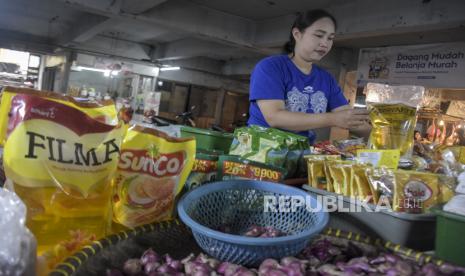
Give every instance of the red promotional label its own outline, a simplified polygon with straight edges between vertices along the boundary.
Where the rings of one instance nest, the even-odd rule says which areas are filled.
[[[272,182],[277,182],[281,179],[282,175],[281,173],[270,169],[262,168],[248,164],[241,163],[229,161],[224,161],[223,171],[223,175],[231,175],[249,179],[269,181]]]
[[[198,172],[207,173],[218,170],[217,169],[217,162],[213,161],[207,160],[196,159],[192,170],[194,172]]]

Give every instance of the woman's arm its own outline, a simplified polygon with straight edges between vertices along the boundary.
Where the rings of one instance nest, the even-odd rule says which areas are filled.
[[[367,119],[362,124],[352,128],[350,128],[350,133],[352,133],[356,135],[356,136],[368,138],[370,134],[372,127],[368,118],[368,116],[367,115]],[[344,105],[334,109],[332,112],[337,112],[345,110],[352,109],[353,108],[348,105]],[[370,112],[364,109],[367,113],[368,114]],[[360,110],[362,109],[357,109]]]
[[[283,100],[257,100],[257,103],[265,119],[270,126],[273,127],[295,131],[302,131],[319,128],[336,126],[347,129],[356,128],[365,124],[368,119],[368,111],[360,109],[348,109],[340,107],[329,113],[320,113],[312,114],[296,112],[292,112],[285,110],[285,105]]]

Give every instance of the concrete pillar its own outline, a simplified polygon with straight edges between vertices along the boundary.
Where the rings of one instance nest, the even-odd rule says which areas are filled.
[[[61,65],[60,72],[61,76],[60,81],[60,83],[58,87],[58,92],[65,94],[67,93],[69,78],[71,68],[72,64],[76,57],[76,53],[74,52],[67,52],[65,55],[65,62]]]
[[[221,124],[223,112],[223,108],[225,96],[225,92],[224,88],[221,88],[218,92],[216,105],[214,119],[215,119],[214,124],[219,125]]]

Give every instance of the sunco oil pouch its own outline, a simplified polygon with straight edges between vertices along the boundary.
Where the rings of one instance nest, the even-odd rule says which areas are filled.
[[[14,89],[9,100],[9,119],[2,113],[3,123],[8,122],[4,152],[4,167],[7,178],[13,182],[13,188],[27,206],[27,225],[37,238],[39,255],[60,242],[69,238],[70,233],[92,234],[98,237],[104,236],[110,221],[111,178],[116,170],[123,131],[120,125],[107,124],[93,116],[100,111],[95,111],[90,103],[82,106],[71,98],[51,93],[45,93],[48,97],[41,97],[41,92],[28,90]],[[100,109],[101,105],[95,104],[95,109]],[[11,92],[10,88],[6,88],[6,93]]]
[[[132,228],[136,226],[172,218],[174,209],[175,199],[182,190],[186,180],[194,164],[196,143],[195,138],[177,138],[171,137],[159,131],[135,125],[129,128],[122,143],[119,163],[113,182],[114,187],[112,200],[113,214],[114,221],[127,227]]]

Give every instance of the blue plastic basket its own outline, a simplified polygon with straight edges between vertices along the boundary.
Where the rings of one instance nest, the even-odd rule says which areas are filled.
[[[328,222],[329,217],[315,197],[302,190],[288,186],[269,182],[241,180],[232,180],[212,183],[201,186],[191,191],[182,198],[178,205],[178,215],[183,222],[191,228],[195,239],[199,245],[207,254],[220,260],[248,266],[255,266],[267,258],[279,258],[296,255],[305,248],[312,237],[324,229]],[[289,234],[286,236],[271,238],[260,238],[240,236],[253,225],[269,226]],[[296,204],[298,199],[294,198],[280,201],[279,199],[287,199],[282,196],[299,196],[308,200],[306,204]],[[223,225],[229,225],[232,235],[215,230]],[[277,199],[275,205],[270,198],[264,196],[272,196]],[[265,198],[269,203],[267,212],[265,212]],[[286,212],[285,206],[291,210]]]

